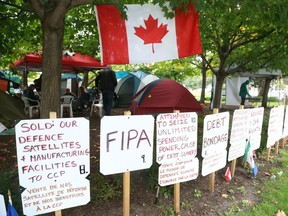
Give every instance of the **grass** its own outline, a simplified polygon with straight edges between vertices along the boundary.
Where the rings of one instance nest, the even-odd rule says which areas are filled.
[[[231,209],[222,215],[248,216],[246,215],[253,216],[272,216],[276,214],[278,210],[283,210],[287,215],[288,211],[288,198],[287,194],[288,188],[288,149],[283,149],[285,150],[281,150],[281,157],[278,157],[275,162],[278,161],[282,164],[278,167],[273,167],[270,171],[272,175],[270,179],[263,184],[260,189],[261,203],[258,204],[252,207],[247,211],[243,212],[236,212]],[[242,205],[247,205],[244,200]]]

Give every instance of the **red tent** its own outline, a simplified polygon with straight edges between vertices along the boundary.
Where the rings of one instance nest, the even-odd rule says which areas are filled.
[[[64,54],[62,57],[62,71],[73,71],[77,73],[79,72],[83,72],[88,71],[101,69],[106,67],[106,65],[101,64],[101,62],[95,58],[91,56],[83,54],[76,52],[77,53],[68,54]],[[13,64],[15,66],[20,70],[33,71],[41,71],[42,69],[42,55],[40,54],[27,54],[27,55],[20,59],[15,61]]]
[[[191,93],[187,89],[177,82],[173,80],[169,79],[160,79],[152,82],[147,85],[134,96],[132,100],[132,104],[129,108],[133,114],[146,114],[169,113],[174,111],[172,110],[178,110],[181,112],[203,112],[201,105]]]

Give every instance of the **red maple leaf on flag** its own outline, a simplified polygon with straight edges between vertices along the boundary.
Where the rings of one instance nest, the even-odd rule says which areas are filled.
[[[167,28],[167,24],[163,24],[163,22],[158,28],[158,19],[154,19],[150,14],[148,18],[148,19],[143,21],[146,27],[146,28],[140,25],[140,27],[134,27],[135,31],[137,32],[133,33],[144,41],[144,44],[152,44],[152,51],[154,54],[154,43],[162,43],[162,39],[168,32]]]

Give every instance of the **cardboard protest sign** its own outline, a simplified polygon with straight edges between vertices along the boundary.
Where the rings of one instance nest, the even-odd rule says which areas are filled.
[[[228,160],[229,161],[236,159],[239,157],[243,156],[245,151],[246,142],[249,138],[249,125],[250,109],[239,109],[234,111],[233,116],[231,129],[230,138],[230,143],[231,145],[229,149]]]
[[[164,186],[174,184],[191,180],[197,178],[199,171],[199,161],[196,157],[197,153],[197,133],[198,117],[196,113],[192,112],[190,113],[167,113],[158,115],[156,121],[157,134],[156,145],[156,161],[161,165],[159,168],[159,176],[158,181],[159,185]]]
[[[153,149],[154,127],[154,118],[150,115],[140,115],[138,116],[104,116],[101,120],[100,143],[100,172],[105,175],[121,173],[150,168],[153,162]]]
[[[251,109],[249,121],[249,137],[252,151],[253,150],[255,150],[259,148],[260,147],[261,137],[262,128],[264,112],[264,108],[262,107],[258,108],[255,108]]]
[[[89,129],[89,121],[84,118],[67,118],[63,119],[44,119],[22,120],[15,126],[19,180],[20,184],[24,189],[23,193],[21,194],[22,200],[23,211],[25,215],[36,215],[86,204],[90,201],[90,183],[86,178],[90,172],[90,152]]]
[[[213,114],[205,116],[204,121],[203,127],[204,129],[203,133],[202,154],[203,159],[202,166],[202,175],[205,176],[222,168],[226,166],[227,152],[228,137],[229,123],[229,112],[223,112],[221,113]]]
[[[287,136],[288,136],[288,106],[285,106],[285,114],[283,126],[283,131],[282,136],[283,138]]]
[[[268,148],[274,145],[276,141],[280,140],[282,137],[283,128],[284,116],[284,106],[278,106],[280,107],[272,108],[270,111],[268,127],[268,131],[267,148]]]

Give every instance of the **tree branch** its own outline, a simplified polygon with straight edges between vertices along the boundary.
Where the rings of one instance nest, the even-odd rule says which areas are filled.
[[[28,1],[32,6],[36,15],[40,18],[41,21],[43,21],[44,17],[44,9],[41,5],[39,1],[40,0],[28,0]]]

